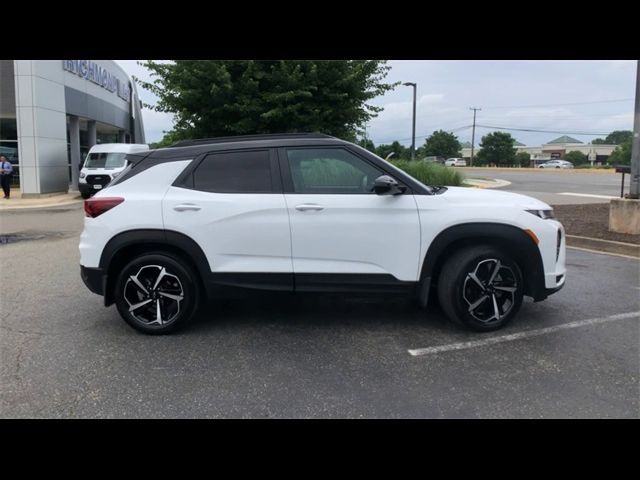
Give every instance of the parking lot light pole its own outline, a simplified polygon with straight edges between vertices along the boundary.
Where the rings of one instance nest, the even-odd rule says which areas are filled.
[[[406,82],[402,84],[405,86],[413,86],[413,118],[412,137],[411,156],[411,160],[415,160],[415,137],[416,115],[416,100],[417,84],[412,82]]]
[[[636,199],[640,199],[640,61],[637,62],[636,84],[635,105],[633,138],[632,143],[632,150],[630,166],[630,189],[629,198]]]

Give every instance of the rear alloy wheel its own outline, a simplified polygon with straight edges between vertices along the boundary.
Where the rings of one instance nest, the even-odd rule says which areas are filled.
[[[508,256],[491,247],[481,246],[468,248],[456,253],[444,266],[439,281],[438,294],[441,306],[449,318],[478,331],[491,331],[503,327],[516,315],[522,303],[523,295],[523,284],[521,271],[516,263]]]
[[[134,328],[147,334],[164,334],[169,333],[185,325],[194,315],[198,301],[199,292],[194,273],[184,262],[164,254],[150,254],[136,258],[123,269],[117,281],[115,293],[116,305],[123,319]]]

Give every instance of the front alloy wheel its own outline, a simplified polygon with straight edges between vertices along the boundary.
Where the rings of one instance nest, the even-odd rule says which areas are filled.
[[[518,289],[518,281],[512,269],[497,259],[487,259],[479,262],[473,272],[468,272],[463,285],[463,297],[468,306],[468,313],[480,322],[487,324],[498,322],[504,317],[508,315],[515,304],[515,294]]]
[[[445,314],[452,320],[478,331],[490,331],[504,327],[517,313],[523,301],[523,283],[522,274],[518,265],[510,256],[490,246],[476,246],[466,248],[457,252],[444,264],[438,282],[438,297]]]

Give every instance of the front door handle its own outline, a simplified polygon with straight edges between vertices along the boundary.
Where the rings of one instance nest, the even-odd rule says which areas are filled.
[[[180,204],[173,207],[174,210],[179,212],[186,211],[197,211],[201,210],[201,207],[197,205],[193,204]]]
[[[320,205],[314,204],[303,204],[295,206],[297,207],[294,208],[299,211],[320,211],[324,209],[324,207]]]

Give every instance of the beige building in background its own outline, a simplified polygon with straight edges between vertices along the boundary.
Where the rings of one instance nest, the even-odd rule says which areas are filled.
[[[526,146],[518,142],[514,145],[518,152],[525,152],[531,154],[532,166],[554,159],[564,159],[565,155],[572,151],[578,151],[586,155],[592,165],[604,164],[608,158],[618,145],[602,144],[586,144],[574,138],[566,136],[562,136],[547,143],[540,146]],[[463,157],[468,160],[471,155],[471,146],[468,141],[463,145],[462,152]],[[480,147],[475,147],[474,156],[480,149]]]

